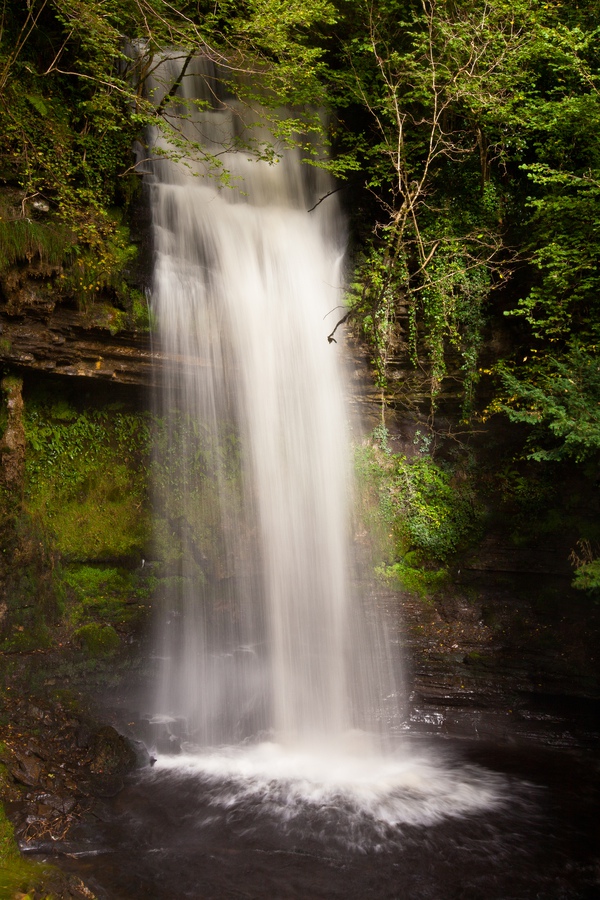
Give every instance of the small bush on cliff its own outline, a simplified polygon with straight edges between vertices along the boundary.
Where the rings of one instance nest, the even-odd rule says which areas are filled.
[[[588,592],[595,601],[600,601],[600,562],[599,547],[586,538],[581,538],[577,544],[577,548],[571,552],[570,561],[575,570],[572,585],[576,589]]]
[[[356,450],[356,465],[359,485],[358,510],[364,532],[372,534],[371,541],[372,558],[379,574],[396,576],[413,590],[418,583],[425,588],[440,580],[433,577],[433,572],[445,564],[477,535],[479,517],[471,488],[466,480],[459,480],[453,473],[436,462],[426,450],[410,459],[403,455],[394,455],[387,444],[387,434],[377,435]]]
[[[573,585],[576,589],[587,591],[593,595],[595,599],[600,599],[600,559],[596,559],[588,563],[585,563],[577,569],[574,576]]]

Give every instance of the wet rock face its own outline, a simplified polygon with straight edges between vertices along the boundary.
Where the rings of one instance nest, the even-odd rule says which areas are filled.
[[[19,699],[8,699],[4,708],[9,722],[3,726],[0,756],[0,797],[14,825],[16,836],[21,846],[31,848],[41,843],[64,840],[74,826],[78,825],[90,815],[99,799],[115,796],[124,786],[124,777],[137,766],[145,764],[130,741],[110,725],[98,727],[81,719],[56,702],[43,708]],[[33,730],[40,736],[31,737]]]
[[[0,287],[5,300],[5,311],[10,316],[20,316],[28,309],[43,314],[51,314],[56,304],[56,298],[51,295],[50,280],[60,272],[60,267],[50,265],[39,259],[32,260],[25,266],[16,266],[3,273],[0,279]]]
[[[0,361],[23,373],[36,372],[42,374],[92,379],[111,383],[151,387],[157,384],[162,371],[174,367],[188,366],[194,370],[207,368],[211,361],[195,358],[172,358],[161,349],[158,336],[145,331],[121,329],[117,320],[119,312],[107,304],[97,303],[85,311],[41,297],[31,290],[25,301],[21,290],[19,302],[7,298],[2,289],[6,287],[6,278],[0,288]]]
[[[120,383],[145,385],[153,383],[153,359],[148,334],[126,331],[111,334],[110,314],[95,317],[75,309],[40,304],[20,305],[17,312],[11,302],[0,302],[0,359],[22,370],[31,370],[51,374],[85,377]]]
[[[5,487],[14,490],[21,487],[22,483],[25,463],[26,441],[23,417],[24,407],[22,393],[22,380],[14,377],[5,377],[2,381],[1,386],[6,398],[6,402],[8,419],[0,447],[1,467],[1,476]]]
[[[412,731],[495,741],[523,740],[559,747],[597,746],[599,734],[600,682],[597,663],[600,610],[569,587],[569,580],[536,573],[456,572],[454,582],[425,602],[414,595],[390,596],[386,601],[392,608],[402,605],[403,621],[400,642],[405,646],[410,687],[409,718]]]
[[[11,773],[16,781],[27,786],[35,787],[39,785],[43,769],[42,761],[33,753],[26,753],[15,751],[15,764],[10,768]]]
[[[91,772],[95,775],[124,775],[134,768],[137,760],[136,753],[129,741],[111,726],[103,726],[92,736],[91,749],[93,757],[90,766]]]

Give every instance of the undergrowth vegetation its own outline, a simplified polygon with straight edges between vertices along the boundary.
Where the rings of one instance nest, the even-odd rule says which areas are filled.
[[[426,447],[411,458],[393,453],[389,447],[387,429],[380,426],[368,440],[355,449],[355,463],[358,485],[357,513],[362,533],[367,536],[372,562],[379,577],[397,581],[405,588],[424,594],[446,581],[448,565],[459,551],[466,549],[479,534],[482,512],[478,507],[473,488],[468,480],[458,478],[451,468],[433,459]]]
[[[133,555],[140,556],[149,533],[149,517],[147,497],[147,471],[149,448],[149,428],[145,415],[121,410],[118,403],[101,410],[78,410],[63,400],[55,401],[47,396],[27,404],[25,422],[28,445],[24,509],[52,539],[57,550],[66,560],[118,559]]]
[[[150,463],[150,416],[122,402],[93,402],[74,391],[47,391],[41,387],[26,395],[23,416],[26,444],[20,497],[13,487],[0,496],[0,522],[5,550],[0,560],[2,589],[7,601],[0,646],[5,651],[29,652],[71,641],[86,657],[103,658],[115,654],[121,642],[120,634],[135,630],[148,614],[153,585],[151,568],[143,569],[143,559],[150,555],[152,542],[148,482]]]

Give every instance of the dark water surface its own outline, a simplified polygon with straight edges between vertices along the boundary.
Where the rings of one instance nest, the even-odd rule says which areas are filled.
[[[112,900],[219,900],[223,898],[250,898],[374,900],[535,900],[593,900],[600,897],[600,831],[598,770],[591,755],[578,751],[487,745],[462,741],[439,741],[448,765],[485,767],[503,783],[505,800],[499,809],[458,818],[447,818],[435,825],[390,827],[377,833],[367,818],[348,827],[349,810],[331,807],[308,809],[289,822],[268,810],[267,805],[251,798],[225,808],[216,801],[220,787],[201,778],[148,769],[137,774],[117,797],[105,803],[95,826],[85,825],[68,845],[54,847],[54,859],[62,867],[79,874],[101,899]],[[349,833],[362,850],[347,847]]]

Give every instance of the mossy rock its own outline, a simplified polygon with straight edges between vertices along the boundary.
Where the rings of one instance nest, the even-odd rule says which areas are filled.
[[[86,562],[109,559],[113,560],[142,559],[150,540],[151,526],[148,503],[149,428],[146,415],[114,409],[114,404],[103,403],[83,409],[66,396],[50,397],[41,393],[26,398],[25,425],[28,446],[25,471],[24,508],[63,559],[72,562]]]
[[[442,589],[449,581],[449,572],[447,568],[429,569],[412,567],[403,560],[392,565],[375,567],[375,574],[385,582],[393,584],[401,589],[415,594],[423,601],[430,602],[435,591]]]
[[[135,767],[137,760],[137,755],[131,743],[111,726],[104,726],[93,734],[92,745],[93,759],[90,768],[92,773],[96,775],[121,776],[129,772]]]
[[[73,640],[80,645],[83,650],[91,657],[96,658],[106,658],[114,655],[117,651],[120,645],[120,639],[115,629],[109,625],[103,625],[96,623],[89,623],[76,630],[73,634]]]

